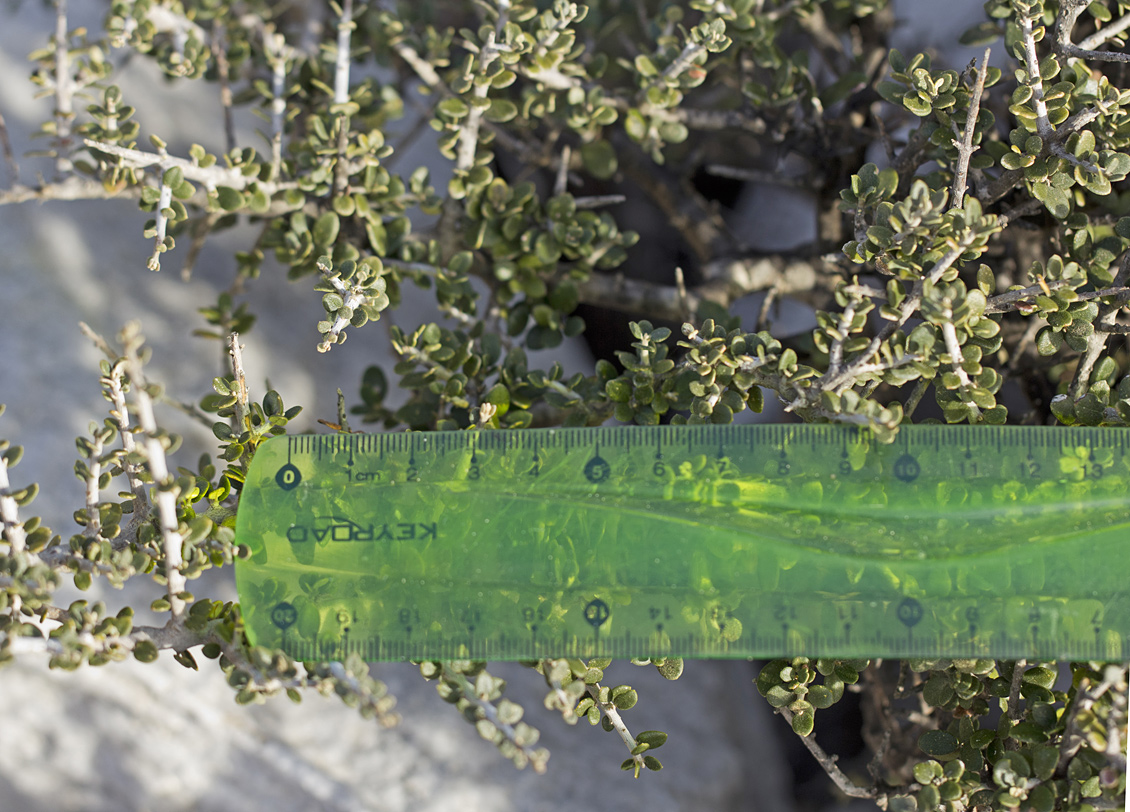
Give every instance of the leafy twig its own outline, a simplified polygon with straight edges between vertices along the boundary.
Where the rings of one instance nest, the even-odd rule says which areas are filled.
[[[121,358],[109,345],[104,338],[93,331],[88,325],[80,322],[80,329],[107,357],[111,362],[109,373],[102,380],[112,407],[110,414],[117,424],[118,432],[125,453],[123,466],[131,489],[133,513],[128,532],[134,535],[148,517],[150,506],[141,474],[141,467],[135,460],[137,449],[127,405],[122,377],[125,373]]]
[[[144,169],[153,166],[161,166],[165,168],[179,167],[187,180],[198,182],[211,190],[221,185],[241,190],[255,184],[268,196],[287,189],[296,188],[297,182],[279,182],[259,180],[257,176],[248,177],[237,167],[225,167],[218,164],[207,167],[203,167],[192,161],[165,154],[151,153],[91,139],[84,139],[83,143],[90,148],[119,158],[127,166]]]
[[[143,434],[147,466],[153,479],[158,519],[163,543],[165,576],[172,623],[178,623],[185,610],[185,603],[180,593],[185,592],[186,580],[181,570],[184,564],[182,551],[183,539],[179,531],[176,503],[178,490],[167,466],[164,446],[160,437],[139,354],[142,339],[139,332],[139,325],[132,323],[123,330],[122,339],[125,360],[133,391],[139,425]]]
[[[600,683],[586,685],[586,691],[610,723],[614,732],[618,735],[631,752],[637,748],[638,743],[627,727],[614,703],[610,701],[601,701],[600,696]],[[633,752],[631,756],[634,769],[634,773],[637,778],[645,767],[645,758],[643,754]]]
[[[479,128],[482,121],[483,109],[473,103],[461,126],[456,154],[456,170],[469,171],[474,165],[477,148]],[[508,21],[509,0],[497,0],[498,14],[494,30],[488,32],[486,41],[478,53],[477,66],[480,74],[485,74],[489,67],[499,56],[501,49],[497,42]],[[473,89],[474,99],[486,99],[490,83],[476,83]]]
[[[837,765],[837,756],[827,754],[815,740],[814,736],[799,736],[802,743],[817,760],[826,773],[843,793],[849,797],[871,799],[882,805],[885,801],[885,795],[879,793],[876,788],[862,787],[855,784]],[[777,713],[781,714],[791,725],[793,720],[793,714],[786,708],[775,708]]]
[[[1032,100],[1036,115],[1036,123],[1037,133],[1042,139],[1046,139],[1054,132],[1048,116],[1036,47],[1032,16],[1025,12],[1017,15],[1021,38],[1026,76],[1025,84],[1032,90]]]
[[[943,275],[968,249],[976,239],[975,232],[969,231],[944,255],[940,258],[925,276],[915,284],[913,289],[899,305],[896,319],[891,321],[874,337],[866,348],[849,364],[839,370],[830,370],[822,376],[814,387],[804,390],[790,406],[794,408],[811,405],[813,399],[818,398],[820,392],[827,390],[835,391],[847,385],[860,374],[860,368],[867,363],[879,352],[883,342],[887,340],[918,311],[924,294],[926,281],[936,285]]]
[[[476,688],[465,675],[451,668],[443,667],[443,678],[457,685],[461,695],[473,705],[487,722],[504,736],[518,751],[522,753],[536,772],[545,773],[548,754],[544,749],[536,749],[527,741],[527,737],[520,734],[515,726],[502,720],[497,707],[487,699],[480,697]]]
[[[1113,281],[1114,289],[1120,289],[1114,304],[1099,303],[1097,315],[1093,323],[1095,330],[1087,339],[1087,345],[1076,367],[1070,388],[1072,398],[1077,400],[1086,394],[1093,369],[1105,348],[1110,335],[1115,332],[1115,321],[1120,311],[1130,299],[1130,292],[1123,288],[1130,280],[1130,253],[1125,253],[1122,258],[1119,271]]]

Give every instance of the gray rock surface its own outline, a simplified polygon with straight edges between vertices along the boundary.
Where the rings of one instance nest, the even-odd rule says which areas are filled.
[[[205,666],[195,674],[164,657],[150,667],[132,663],[66,673],[51,671],[26,659],[0,672],[0,807],[9,812],[160,810],[164,811],[237,812],[253,809],[359,812],[371,810],[538,812],[566,807],[684,810],[788,809],[781,786],[786,774],[764,729],[769,713],[750,682],[753,671],[747,663],[692,663],[679,683],[667,683],[654,670],[616,663],[610,679],[631,681],[644,700],[625,716],[635,730],[662,728],[672,736],[659,753],[667,769],[635,781],[617,768],[626,755],[619,739],[584,723],[572,729],[541,707],[541,677],[516,665],[498,665],[495,671],[512,679],[508,693],[527,707],[527,720],[542,730],[542,743],[553,751],[547,775],[517,771],[456,716],[410,665],[379,665],[374,669],[398,697],[403,723],[393,730],[366,723],[335,700],[313,696],[296,706],[282,698],[254,708],[236,707],[219,671]]]

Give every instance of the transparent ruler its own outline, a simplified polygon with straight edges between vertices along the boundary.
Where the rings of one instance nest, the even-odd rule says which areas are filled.
[[[1130,654],[1130,431],[1109,428],[904,426],[893,444],[880,444],[866,431],[826,425],[756,425],[286,436],[265,442],[253,459],[238,511],[237,541],[251,550],[235,567],[247,632],[254,643],[281,648],[299,659],[332,659],[355,651],[369,660],[575,657],[973,657],[1125,661]]]

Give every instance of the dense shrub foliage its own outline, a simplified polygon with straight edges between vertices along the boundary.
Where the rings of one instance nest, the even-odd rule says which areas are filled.
[[[623,2],[272,3],[261,0],[113,0],[102,31],[68,30],[65,1],[58,0],[59,29],[32,57],[34,82],[52,101],[41,131],[54,159],[54,178],[1,191],[0,202],[134,197],[150,218],[138,218],[138,276],[179,263],[186,271],[209,234],[250,223],[258,236],[231,259],[231,288],[199,306],[202,338],[228,342],[231,365],[209,393],[173,392],[214,430],[216,450],[196,461],[172,459],[178,440],[162,428],[161,384],[147,377],[142,333],[131,324],[112,343],[97,336],[108,414],[79,439],[75,470],[87,493],[73,528],[50,529],[27,510],[37,490],[8,482],[21,450],[4,442],[0,459],[0,661],[43,652],[58,669],[155,658],[166,648],[188,669],[213,659],[244,703],[315,689],[391,725],[394,703],[361,661],[304,663],[245,642],[239,606],[192,592],[190,581],[240,555],[231,530],[247,465],[264,438],[285,432],[297,412],[275,392],[249,392],[237,337],[273,314],[257,308],[256,279],[281,273],[321,298],[325,318],[302,327],[325,353],[399,306],[408,285],[432,291],[435,320],[387,334],[400,363],[348,383],[335,430],[349,431],[349,419],[377,430],[520,430],[532,426],[725,423],[771,396],[802,421],[862,425],[889,442],[905,422],[1130,425],[1129,325],[1119,317],[1130,298],[1130,97],[1124,49],[1130,5],[1122,0],[990,0],[965,40],[988,46],[984,58],[953,67],[888,47],[895,16],[883,0],[710,0]],[[845,792],[895,810],[1001,808],[1082,810],[1121,807],[1125,782],[1126,672],[1096,663],[824,661],[798,658],[767,663],[756,682]],[[174,150],[172,132],[141,138],[135,110],[114,80],[128,54],[155,61],[177,87],[191,79],[213,83],[225,114],[214,142]],[[566,723],[583,718],[625,739],[628,771],[657,770],[661,731],[628,732],[634,689],[602,684],[607,661],[546,660],[533,665]],[[786,254],[752,251],[708,196],[722,180],[796,187],[808,191],[820,226],[817,242]],[[420,672],[510,760],[544,770],[548,754],[483,662],[424,662]],[[869,775],[846,776],[810,737],[820,713],[851,691],[864,692],[873,758]],[[615,309],[633,340],[585,374],[535,366],[527,353],[585,334],[584,304]],[[54,592],[66,580],[85,590],[96,580],[153,579],[165,626],[144,626],[94,600],[57,606]],[[426,127],[432,128],[446,182],[393,160]],[[649,211],[671,260],[658,269],[638,263],[640,211]],[[811,306],[817,327],[796,336],[775,315],[783,297]],[[259,113],[263,137],[255,144],[237,142],[232,111]],[[764,296],[756,324],[740,324],[730,306],[755,292]],[[682,662],[651,663],[675,680]]]

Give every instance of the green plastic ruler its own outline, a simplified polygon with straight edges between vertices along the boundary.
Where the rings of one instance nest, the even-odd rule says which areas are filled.
[[[237,563],[237,583],[249,636],[257,644],[280,647],[299,659],[328,659],[356,651],[369,660],[591,656],[771,657],[801,654],[834,657],[975,657],[1121,661],[1130,656],[1130,431],[1103,428],[904,426],[892,444],[880,444],[866,431],[826,425],[754,425],[287,436],[266,441],[253,458],[238,512],[237,539],[251,554]]]

